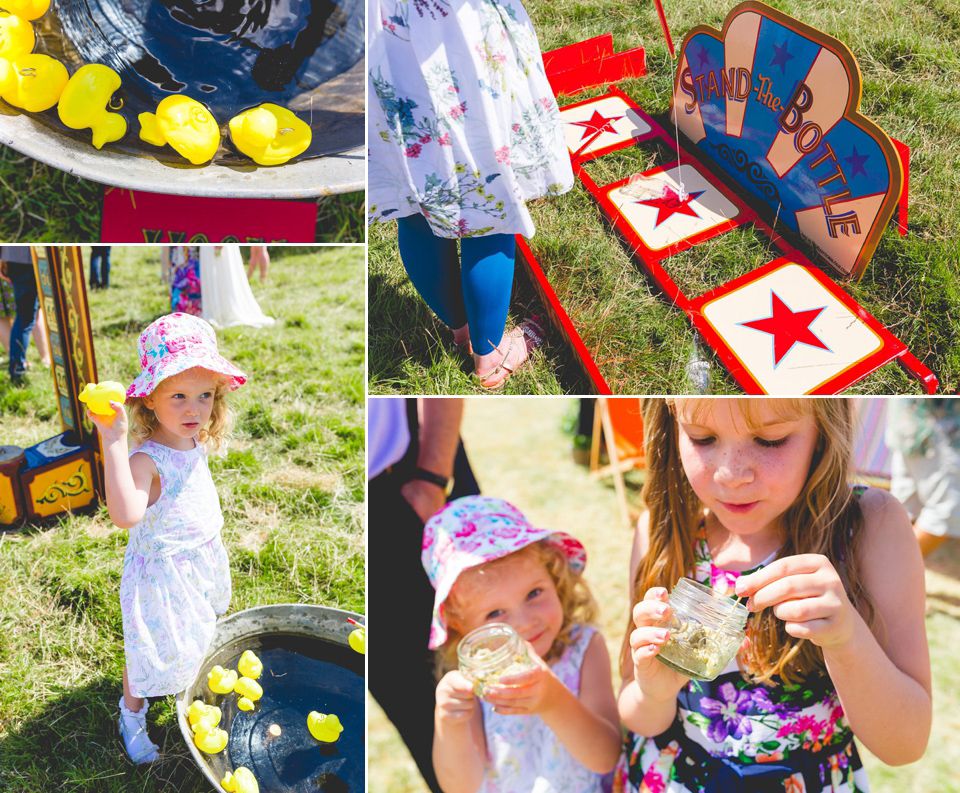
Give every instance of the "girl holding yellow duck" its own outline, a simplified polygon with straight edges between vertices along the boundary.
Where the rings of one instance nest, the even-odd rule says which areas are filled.
[[[137,343],[142,371],[126,391],[129,421],[122,402],[112,401],[113,415],[103,416],[87,411],[102,438],[106,497],[110,517],[118,527],[131,529],[124,560],[120,591],[124,636],[125,660],[119,729],[127,754],[134,763],[150,763],[158,757],[158,749],[146,732],[147,698],[181,692],[195,677],[212,640],[217,616],[226,612],[231,595],[229,564],[221,536],[223,516],[207,462],[207,445],[217,448],[228,433],[232,420],[224,396],[244,383],[247,376],[220,355],[212,326],[197,317],[179,313],[160,317],[142,332]],[[128,428],[133,448],[128,450]]]

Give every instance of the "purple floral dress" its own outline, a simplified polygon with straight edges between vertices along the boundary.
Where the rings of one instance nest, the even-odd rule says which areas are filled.
[[[527,199],[569,191],[574,181],[563,133],[557,103],[547,80],[533,26],[520,0],[368,0],[368,18],[371,31],[368,49],[368,147],[368,207],[371,221],[391,220],[421,212],[437,237],[456,238],[499,233],[534,235],[534,226],[524,203]]]
[[[679,693],[677,718],[672,727],[662,735],[652,739],[626,732],[626,753],[618,773],[626,793],[675,793],[707,790],[786,791],[793,793],[862,793],[868,790],[867,779],[836,692],[827,674],[819,675],[796,686],[752,684],[743,680],[735,658],[722,674],[710,682],[692,681]],[[695,552],[696,566],[695,579],[731,596],[740,573],[723,570],[713,565],[705,536],[702,532]],[[750,777],[734,780],[723,758],[729,758],[739,765],[772,772],[773,776]]]

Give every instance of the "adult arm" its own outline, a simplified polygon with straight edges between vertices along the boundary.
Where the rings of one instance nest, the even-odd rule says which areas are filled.
[[[419,427],[419,437],[417,466],[443,477],[451,477],[458,444],[463,408],[463,398],[441,398],[437,399],[418,399]],[[413,478],[402,486],[401,493],[423,522],[445,505],[446,494],[438,484]]]
[[[738,584],[738,593],[753,595],[748,605],[755,610],[769,606],[785,622],[788,634],[810,640],[821,646],[828,671],[854,735],[880,760],[892,766],[918,761],[926,749],[932,722],[931,672],[925,625],[925,587],[923,562],[907,513],[895,498],[882,490],[870,489],[861,498],[865,524],[859,560],[864,587],[872,599],[876,610],[872,631],[846,595],[838,574],[824,557],[811,554],[784,558],[749,576],[747,584]]]

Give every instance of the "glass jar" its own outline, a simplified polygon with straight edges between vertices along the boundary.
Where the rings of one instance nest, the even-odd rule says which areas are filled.
[[[738,599],[721,595],[710,588],[689,578],[681,578],[668,596],[671,614],[658,623],[658,627],[668,628],[670,632],[667,642],[662,646],[656,657],[663,664],[693,679],[706,681],[715,679],[736,655],[744,639],[748,610]]]
[[[483,697],[488,686],[496,685],[502,676],[515,674],[531,668],[535,665],[528,655],[526,643],[512,627],[504,623],[491,623],[482,626],[466,634],[459,643],[457,651],[460,672],[474,683],[474,690],[477,696]]]

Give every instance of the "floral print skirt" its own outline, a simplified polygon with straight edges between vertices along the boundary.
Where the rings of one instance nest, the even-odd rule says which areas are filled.
[[[368,146],[368,206],[371,221],[391,220],[421,212],[436,236],[455,238],[500,233],[533,235],[534,227],[524,202],[535,197],[566,192],[573,186],[573,175],[563,135],[557,104],[545,75],[537,40],[530,20],[519,0],[369,0],[368,20],[372,30],[368,52]]]

